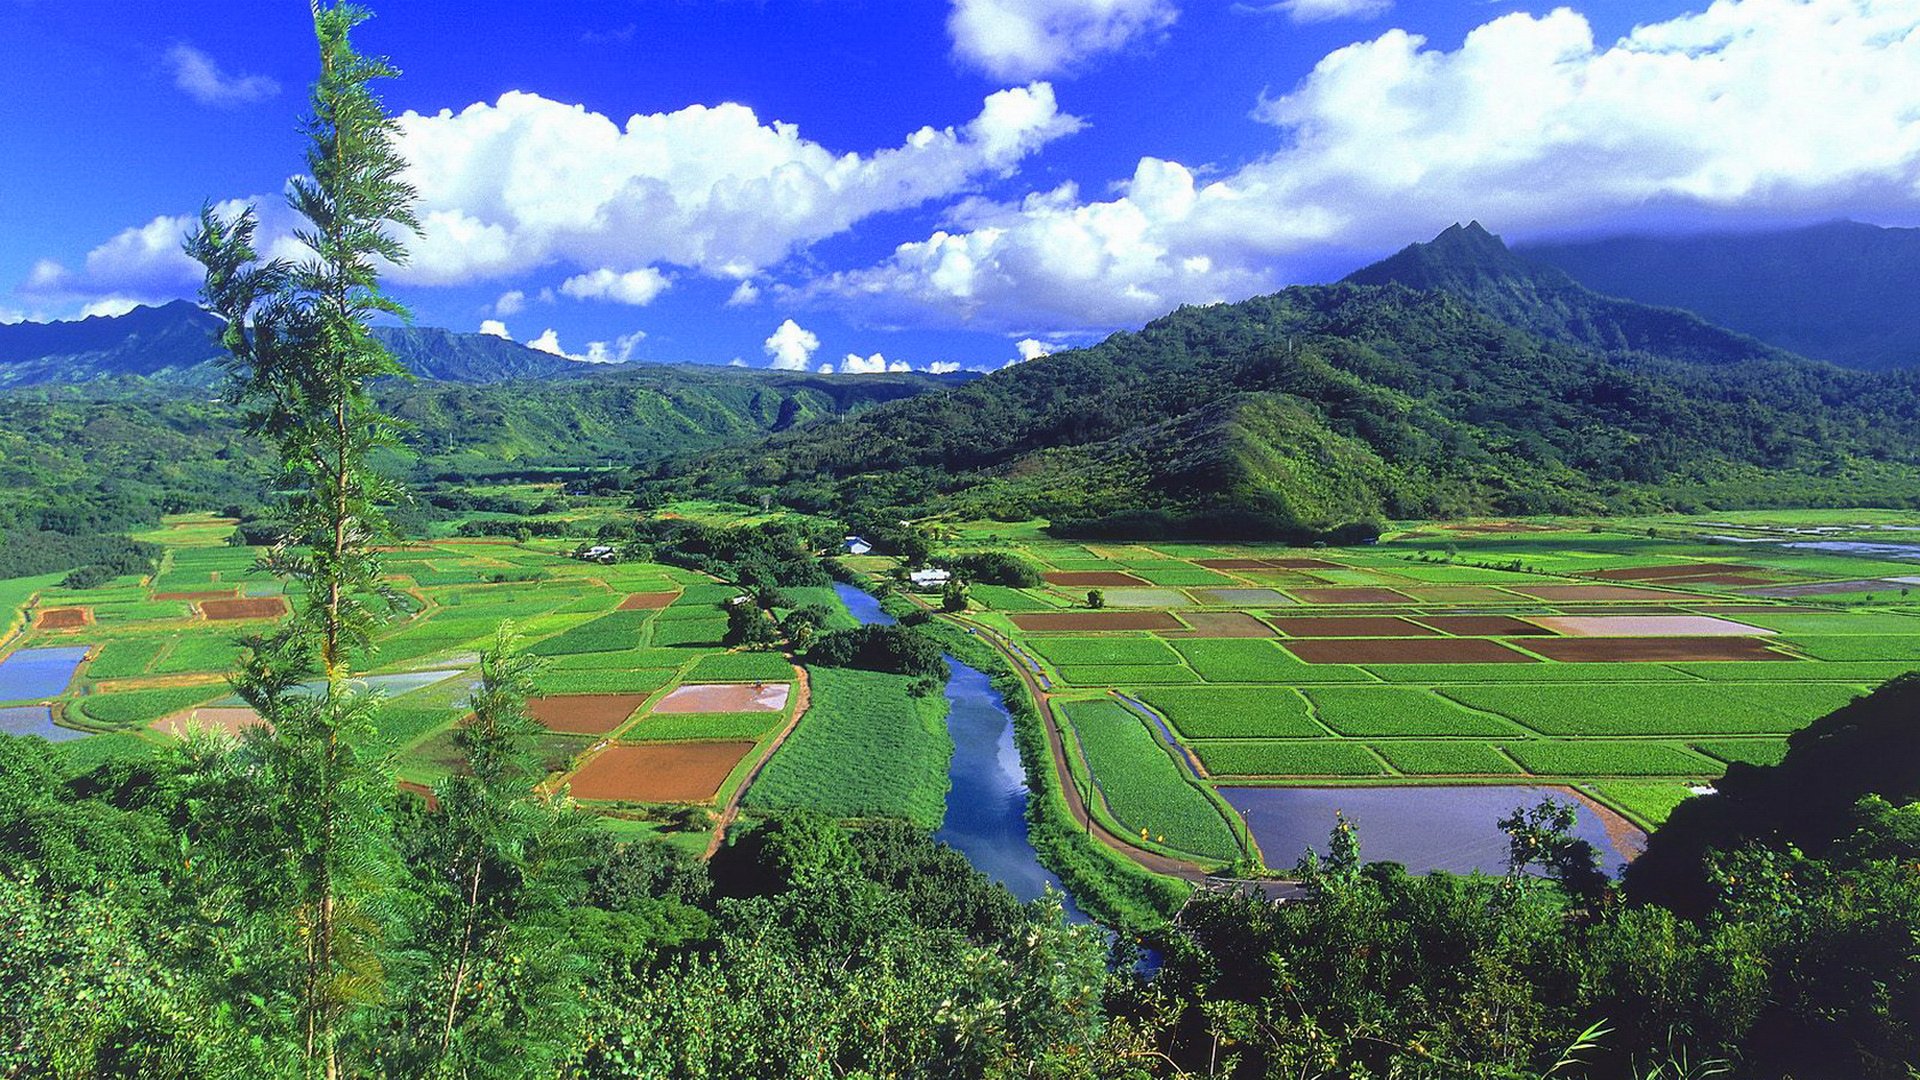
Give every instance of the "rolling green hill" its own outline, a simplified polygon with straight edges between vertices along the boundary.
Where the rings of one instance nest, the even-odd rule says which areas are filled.
[[[768,491],[804,509],[956,511],[1014,518],[1045,516],[1067,532],[1301,537],[1355,531],[1376,518],[1615,510],[1678,506],[1789,505],[1912,500],[1920,474],[1920,412],[1913,373],[1873,375],[1800,359],[1687,314],[1600,297],[1555,271],[1512,257],[1494,236],[1462,226],[1335,285],[1297,288],[1239,303],[1180,309],[1136,332],[1013,367],[966,385],[681,463],[684,476],[659,482],[664,490],[750,496]]]

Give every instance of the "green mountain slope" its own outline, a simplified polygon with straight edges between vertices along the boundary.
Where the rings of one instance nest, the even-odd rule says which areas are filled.
[[[1296,289],[1235,304],[1182,309],[1132,334],[1016,366],[960,387],[684,463],[686,476],[660,486],[746,496],[768,491],[798,506],[1049,517],[1075,533],[1313,536],[1378,518],[1662,507],[1912,500],[1920,472],[1920,426],[1913,375],[1869,375],[1802,360],[1686,315],[1599,297],[1553,271],[1529,267],[1476,227],[1459,228],[1337,285]]]

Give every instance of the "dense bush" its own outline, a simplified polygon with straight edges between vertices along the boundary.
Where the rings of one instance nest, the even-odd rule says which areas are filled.
[[[1038,587],[1044,580],[1040,568],[1028,560],[1010,552],[998,551],[985,551],[938,557],[933,560],[934,565],[952,570],[958,576],[970,583],[996,585],[1020,588]]]
[[[943,670],[942,652],[931,638],[911,627],[895,625],[868,625],[854,628],[830,631],[816,637],[806,653],[810,663],[836,667],[852,667],[878,671],[914,675],[935,675]]]

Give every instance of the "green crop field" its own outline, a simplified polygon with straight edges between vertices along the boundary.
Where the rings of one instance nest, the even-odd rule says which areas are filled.
[[[1062,666],[1058,669],[1062,680],[1071,685],[1085,687],[1116,687],[1134,685],[1172,684],[1192,684],[1201,681],[1195,673],[1183,666],[1166,664],[1146,665],[1084,665]]]
[[[1208,773],[1217,776],[1253,777],[1268,776],[1361,777],[1382,775],[1387,772],[1385,765],[1362,744],[1342,741],[1206,740],[1192,743]]]
[[[1315,687],[1303,691],[1323,724],[1343,736],[1512,736],[1524,733],[1502,717],[1467,709],[1427,690],[1401,687]]]
[[[1106,807],[1129,835],[1144,830],[1155,842],[1205,858],[1227,862],[1239,853],[1239,844],[1219,809],[1196,782],[1190,782],[1181,766],[1149,729],[1145,720],[1112,701],[1065,702],[1062,707]]]
[[[1787,750],[1787,740],[1772,738],[1737,739],[1697,741],[1692,744],[1694,749],[1727,763],[1740,762],[1757,765],[1775,765],[1784,757]]]
[[[1530,773],[1541,776],[1570,777],[1607,776],[1711,776],[1723,771],[1719,764],[1695,754],[1678,744],[1636,740],[1596,740],[1571,741],[1530,741],[1505,744],[1505,749]]]
[[[770,652],[743,652],[739,653],[717,653],[701,656],[686,673],[685,682],[761,682],[790,681],[794,676],[792,666],[783,654]]]
[[[1098,638],[1084,637],[1035,637],[1028,639],[1028,647],[1038,655],[1057,665],[1179,665],[1183,657],[1166,644],[1156,638],[1103,636]]]
[[[1492,744],[1463,740],[1394,740],[1371,743],[1372,748],[1396,770],[1409,775],[1519,775],[1524,772],[1515,762]]]
[[[1315,722],[1307,702],[1299,693],[1289,688],[1195,687],[1139,690],[1137,697],[1163,715],[1186,738],[1235,738],[1239,737],[1300,738],[1326,735],[1325,729]]]
[[[224,683],[193,686],[124,691],[110,694],[97,694],[75,699],[70,706],[84,721],[107,728],[128,728],[140,726],[181,710],[226,696],[230,692]]]
[[[1763,734],[1793,729],[1848,702],[1857,692],[1852,687],[1817,684],[1658,684],[1646,686],[1607,684],[1570,689],[1547,686],[1503,687],[1445,687],[1439,692],[1467,706],[1506,716],[1545,735],[1659,736],[1701,734]]]
[[[1297,684],[1316,683],[1371,682],[1373,677],[1356,667],[1334,664],[1308,664],[1300,661],[1271,641],[1263,639],[1196,639],[1174,641],[1174,647],[1200,677],[1208,682]]]

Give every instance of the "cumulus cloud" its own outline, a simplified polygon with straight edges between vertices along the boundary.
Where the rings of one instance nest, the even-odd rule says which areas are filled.
[[[880,352],[864,358],[856,354],[849,352],[840,363],[840,371],[845,374],[873,374],[889,372],[905,372],[911,370],[911,365],[903,361],[888,361]]]
[[[1329,250],[1383,252],[1472,216],[1510,234],[1535,235],[1606,221],[1618,227],[1707,218],[1780,221],[1912,206],[1920,186],[1920,6],[1886,0],[1722,0],[1703,12],[1640,27],[1611,45],[1596,44],[1588,20],[1572,10],[1502,16],[1477,28],[1452,52],[1398,29],[1333,52],[1287,94],[1261,102],[1255,116],[1280,130],[1274,153],[1205,182],[1182,163],[1147,157],[1107,200],[1088,201],[1071,184],[1012,203],[971,203],[931,237],[902,245],[879,265],[819,278],[799,298],[835,298],[890,320],[1025,332],[1107,328],[1144,321],[1180,304],[1233,299],[1278,287]]]
[[[264,100],[276,96],[281,88],[277,81],[267,76],[231,74],[224,71],[203,51],[182,42],[168,51],[166,60],[173,73],[175,85],[201,104],[227,108]]]
[[[1282,13],[1296,23],[1307,24],[1349,19],[1371,19],[1381,16],[1392,8],[1393,0],[1278,0],[1278,2],[1246,5],[1236,5],[1236,10],[1264,13]]]
[[[524,343],[527,347],[577,362],[599,364],[627,363],[631,360],[639,344],[646,336],[642,330],[616,338],[613,342],[601,341],[589,342],[584,353],[570,353],[561,346],[556,330],[549,328],[537,337]]]
[[[815,334],[802,328],[792,319],[788,317],[763,343],[763,350],[771,359],[770,367],[780,370],[806,371],[811,358],[821,345]]]
[[[480,334],[497,337],[508,340],[513,340],[506,326],[502,321],[492,319],[482,320],[478,330]]]
[[[493,309],[495,314],[504,317],[515,315],[524,310],[526,303],[526,296],[524,292],[516,289],[505,292],[494,302]]]
[[[1049,355],[1059,347],[1036,339],[1028,338],[1017,342],[1015,346],[1021,361],[1028,361]]]
[[[669,279],[655,268],[647,267],[621,274],[605,268],[566,279],[559,288],[561,293],[579,299],[599,299],[644,307],[669,286]]]
[[[556,330],[549,328],[535,338],[523,343],[529,348],[565,358],[574,358],[561,347]]]
[[[958,362],[938,361],[929,364],[926,369],[928,373],[936,375],[951,373],[959,370],[961,366]]]
[[[1173,24],[1179,11],[1171,0],[953,0],[947,26],[957,57],[997,78],[1024,79],[1070,70],[1092,56],[1115,51],[1142,37],[1159,33]]]
[[[603,114],[517,91],[461,111],[400,116],[400,148],[411,164],[406,177],[419,189],[423,236],[412,244],[413,260],[395,279],[416,284],[451,283],[515,273],[558,262],[587,267],[676,265],[714,276],[741,278],[875,214],[909,208],[964,190],[983,177],[1003,175],[1044,144],[1080,129],[1081,121],[1059,111],[1051,86],[1039,83],[990,94],[976,118],[961,127],[921,128],[897,147],[863,155],[838,153],[802,137],[796,124],[763,120],[744,104],[694,105],[676,112],[632,116],[621,125]]]
[[[733,291],[726,302],[726,306],[733,307],[749,306],[758,301],[761,290],[750,280],[741,280]]]

